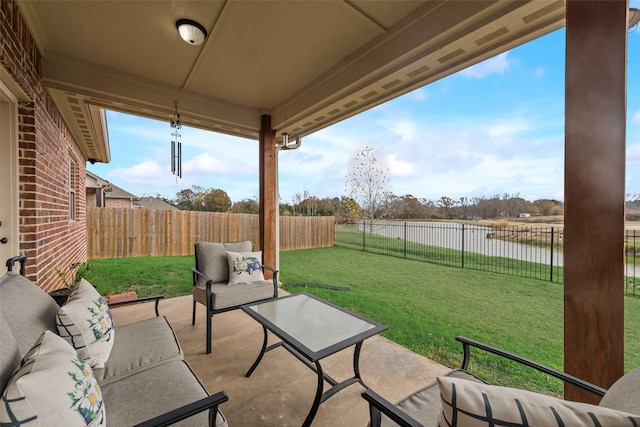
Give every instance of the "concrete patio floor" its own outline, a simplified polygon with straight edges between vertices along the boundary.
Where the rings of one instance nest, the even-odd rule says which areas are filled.
[[[259,353],[262,343],[262,328],[257,322],[240,310],[216,315],[213,319],[213,353],[205,355],[205,308],[201,305],[197,305],[196,326],[191,326],[192,297],[184,296],[160,301],[160,314],[166,316],[173,327],[184,351],[184,356],[211,394],[223,389],[229,394],[229,401],[220,406],[231,426],[301,426],[312,404],[318,379],[314,372],[281,347],[266,354],[261,363],[249,379],[244,376]],[[364,341],[360,359],[360,371],[365,384],[389,400],[396,401],[435,379],[449,369],[392,342],[379,335]],[[360,395],[365,389],[359,384],[354,384],[339,392],[321,405],[313,422],[313,426],[366,426],[369,420],[368,405]],[[323,371],[338,381],[353,376],[353,347],[321,360]],[[154,315],[152,302],[137,305],[114,308],[112,312],[116,326],[136,321]],[[269,335],[269,343],[276,342],[277,337]],[[329,385],[325,382],[325,391]]]

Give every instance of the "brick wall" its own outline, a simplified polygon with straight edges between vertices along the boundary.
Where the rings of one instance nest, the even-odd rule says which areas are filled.
[[[67,270],[70,263],[86,260],[86,239],[85,158],[77,146],[42,81],[40,54],[14,0],[1,0],[0,8],[0,64],[29,97],[32,102],[20,104],[18,113],[19,209],[20,252],[27,256],[27,276],[47,291],[64,285],[56,271]],[[70,221],[69,208],[69,158],[74,158],[77,165],[74,169],[76,197],[75,205],[76,219]]]
[[[86,191],[86,206],[89,207],[97,207],[96,196],[96,189],[94,188],[87,188]]]

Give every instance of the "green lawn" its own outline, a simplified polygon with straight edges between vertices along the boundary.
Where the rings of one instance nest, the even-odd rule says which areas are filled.
[[[338,291],[312,287],[284,287],[291,292],[309,292],[390,326],[383,336],[447,366],[458,366],[461,360],[461,345],[454,340],[455,336],[462,335],[492,344],[559,369],[563,367],[563,294],[561,285],[533,279],[441,266],[428,263],[366,253],[350,249],[335,247],[281,252],[281,281],[286,284],[306,282],[348,286],[350,291]],[[169,297],[191,293],[191,269],[194,257],[160,257],[98,260],[91,261],[92,268],[87,278],[102,293],[136,290],[140,296],[162,293]],[[557,381],[477,352],[472,359],[472,368],[480,375],[500,384],[516,386],[560,394],[563,386]],[[640,365],[640,298],[626,298],[625,329],[625,366],[627,371]]]
[[[562,284],[564,271],[562,267],[555,266],[552,273],[550,266],[542,263],[529,262],[507,257],[483,255],[472,251],[463,252],[459,250],[407,241],[399,238],[392,238],[372,233],[365,233],[351,226],[338,226],[336,230],[336,246],[359,250],[365,247],[367,252],[387,255],[409,259],[434,263],[459,268],[464,262],[464,268],[514,275],[544,280],[548,280],[552,277],[554,282]]]

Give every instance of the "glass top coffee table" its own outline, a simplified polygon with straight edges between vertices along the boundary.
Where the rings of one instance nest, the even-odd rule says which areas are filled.
[[[257,367],[265,353],[278,347],[282,346],[313,370],[318,375],[318,384],[313,404],[302,426],[309,426],[314,418],[321,403],[349,385],[359,382],[366,388],[368,388],[361,379],[359,369],[359,357],[363,341],[387,329],[386,326],[337,306],[304,292],[276,299],[242,306],[243,311],[258,321],[263,326],[264,338],[261,352],[245,376],[249,377]],[[354,376],[339,383],[322,371],[320,360],[355,344],[353,363]],[[267,347],[267,329],[283,340]],[[332,386],[323,393],[324,380]]]

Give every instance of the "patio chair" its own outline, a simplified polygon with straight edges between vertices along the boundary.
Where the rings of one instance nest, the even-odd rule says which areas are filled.
[[[371,427],[389,426],[418,427],[435,427],[439,425],[465,425],[470,421],[476,425],[604,425],[635,426],[640,425],[640,367],[626,374],[607,390],[573,376],[509,352],[460,336],[455,339],[462,343],[464,356],[461,368],[452,370],[435,381],[394,404],[371,390],[364,391],[361,396],[369,403]],[[523,390],[489,385],[467,371],[470,359],[470,347],[474,347],[522,364],[602,397],[598,406],[563,400],[550,396]],[[502,419],[499,423],[493,424],[496,418]],[[447,417],[438,424],[440,416]]]
[[[245,304],[278,297],[278,271],[271,267],[262,264],[261,257],[261,252],[252,252],[252,242],[248,241],[223,243],[215,242],[199,242],[195,244],[195,266],[192,270],[193,280],[193,304],[192,325],[195,325],[196,303],[204,304],[207,313],[206,334],[206,354],[211,353],[212,341],[212,318],[214,314],[220,313],[236,309]],[[265,280],[264,275],[265,270],[272,272],[272,280]]]

